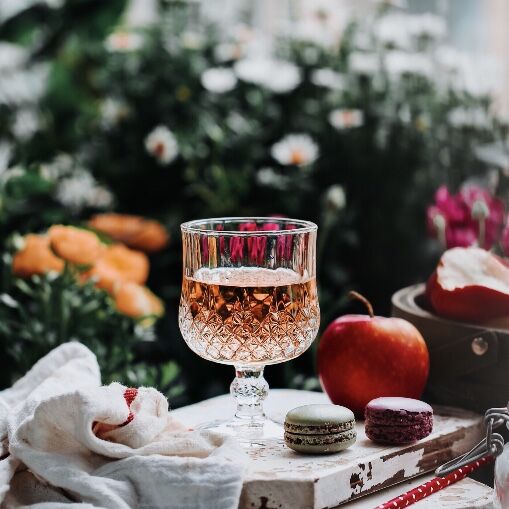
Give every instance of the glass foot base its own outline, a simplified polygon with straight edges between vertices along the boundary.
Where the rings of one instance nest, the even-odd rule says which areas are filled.
[[[205,429],[219,432],[234,437],[243,447],[250,448],[262,447],[266,446],[271,442],[283,440],[284,430],[281,424],[267,418],[254,420],[248,420],[235,417],[228,420],[222,420],[214,421],[200,425],[198,429]]]

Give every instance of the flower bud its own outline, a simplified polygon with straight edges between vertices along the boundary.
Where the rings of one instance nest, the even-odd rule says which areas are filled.
[[[325,203],[327,207],[335,211],[339,211],[345,208],[346,204],[346,196],[343,187],[340,185],[334,185],[329,187],[325,194]]]
[[[433,216],[433,224],[437,231],[440,232],[444,231],[447,223],[445,217],[441,214],[438,213]]]
[[[489,208],[487,204],[484,200],[476,200],[473,204],[472,208],[471,213],[472,218],[477,221],[482,221],[486,220],[489,216],[490,212]]]

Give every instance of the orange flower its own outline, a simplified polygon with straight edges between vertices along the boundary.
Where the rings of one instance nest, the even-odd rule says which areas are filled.
[[[97,279],[97,286],[110,292],[114,291],[115,284],[128,281],[140,284],[144,284],[147,279],[149,271],[149,261],[145,254],[130,249],[120,244],[107,247],[91,269],[84,275],[87,279],[93,277]]]
[[[51,247],[57,256],[69,262],[79,265],[91,265],[97,260],[103,251],[104,247],[95,233],[82,229],[70,226],[54,225],[48,231],[50,243]]]
[[[150,291],[147,287],[131,282],[124,282],[117,287],[114,297],[116,306],[119,311],[124,314],[136,318],[140,318],[150,316],[161,316],[164,312],[164,307],[162,301]]]
[[[165,247],[170,239],[167,230],[158,221],[149,220],[139,216],[111,213],[95,215],[89,222],[89,226],[130,247],[150,253],[158,251]]]
[[[35,274],[43,274],[50,271],[61,272],[64,266],[64,262],[51,251],[48,237],[34,234],[25,235],[25,243],[23,248],[16,253],[13,259],[12,269],[14,274],[21,277],[29,277]]]
[[[158,222],[150,220],[145,220],[142,227],[138,233],[129,240],[128,245],[134,248],[140,249],[146,252],[151,253],[159,251],[167,245],[169,240],[169,236],[165,228]]]

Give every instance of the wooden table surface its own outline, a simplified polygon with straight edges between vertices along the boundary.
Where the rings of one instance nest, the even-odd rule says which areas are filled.
[[[248,450],[250,460],[241,499],[241,509],[322,509],[335,507],[346,502],[351,502],[348,506],[356,509],[371,507],[360,502],[355,505],[352,500],[382,490],[375,498],[369,497],[373,507],[407,490],[408,486],[400,485],[390,492],[386,488],[431,471],[439,465],[471,448],[482,436],[482,420],[480,416],[466,411],[448,408],[436,408],[434,430],[430,437],[408,446],[391,446],[375,444],[366,438],[362,421],[356,424],[358,436],[356,444],[347,450],[340,453],[329,455],[299,455],[285,446],[281,435],[267,442],[265,446]],[[234,413],[234,405],[230,395],[224,395],[173,411],[175,417],[190,426],[196,427],[205,422],[226,418]],[[267,416],[281,424],[288,410],[299,405],[330,402],[325,394],[306,391],[286,390],[271,390],[265,405]],[[485,508],[490,506],[482,505],[491,495],[489,488],[467,479],[455,487],[448,488],[429,503],[441,504],[452,509],[459,507]],[[424,501],[414,505],[417,509],[442,506],[428,504]],[[464,505],[454,505],[459,497]],[[421,477],[414,485],[425,481]],[[482,500],[481,505],[474,505]]]

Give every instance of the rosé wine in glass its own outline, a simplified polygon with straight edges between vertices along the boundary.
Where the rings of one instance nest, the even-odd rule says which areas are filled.
[[[315,278],[304,278],[292,270],[284,268],[272,269],[254,267],[199,269],[192,278],[184,277],[180,310],[180,328],[190,348],[203,358],[220,363],[248,366],[260,366],[277,363],[295,358],[305,351],[315,338],[319,323],[319,309]]]
[[[268,394],[268,386],[263,376],[264,366],[290,360],[300,355],[310,346],[317,334],[320,320],[315,271],[316,225],[306,221],[276,218],[219,218],[193,221],[182,225],[183,251],[183,278],[179,314],[179,326],[186,343],[198,355],[210,361],[233,365],[236,371],[236,377],[231,386],[231,392],[238,402],[235,418],[226,424],[247,437],[260,438],[267,421],[261,404]]]

